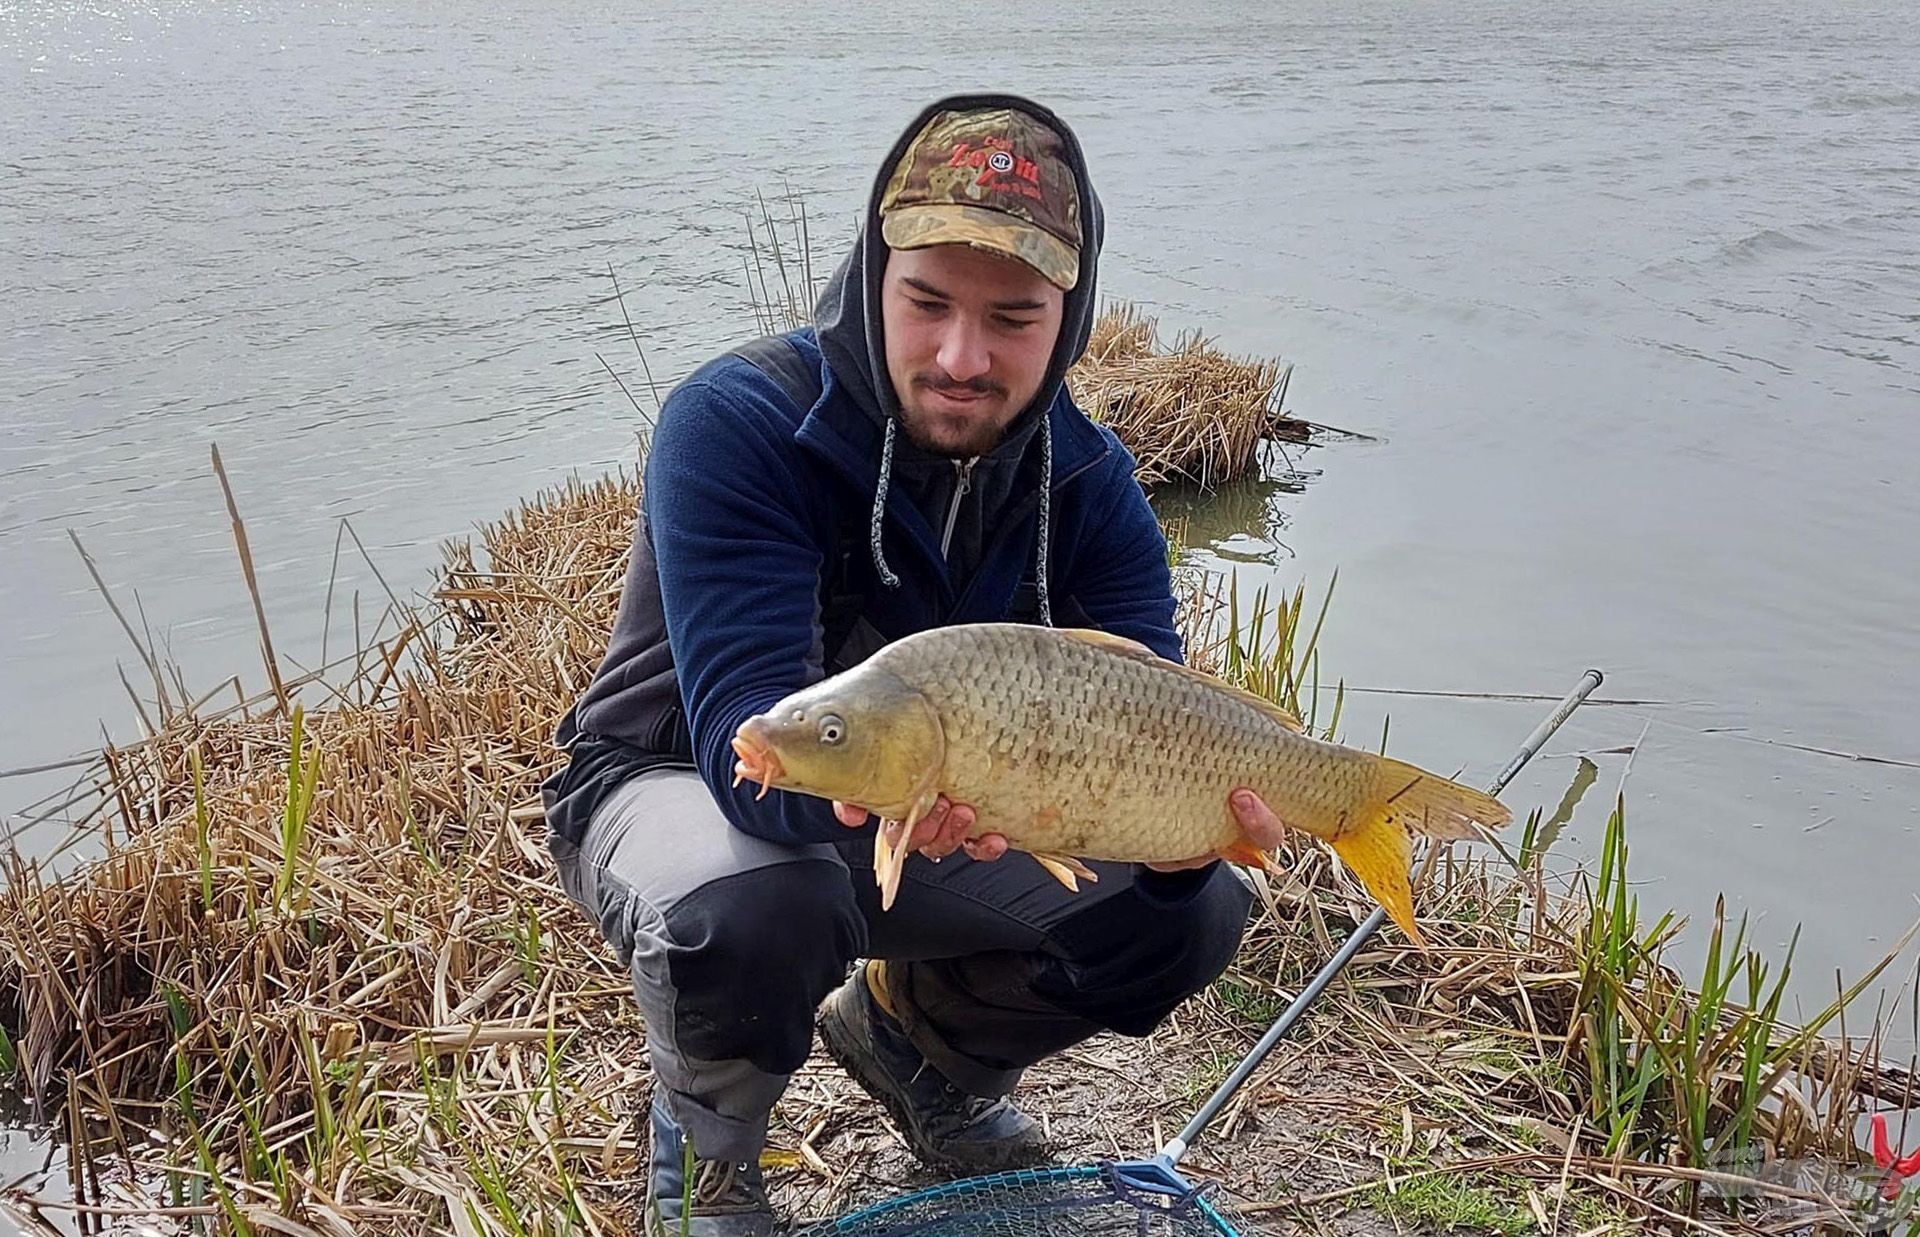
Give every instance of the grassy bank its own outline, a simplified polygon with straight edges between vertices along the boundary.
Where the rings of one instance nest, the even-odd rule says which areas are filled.
[[[25,1222],[97,1226],[135,1216],[224,1232],[521,1234],[631,1232],[648,1064],[624,973],[554,884],[535,787],[556,762],[551,728],[599,660],[618,597],[638,486],[613,477],[541,495],[448,553],[434,596],[326,683],[286,683],[227,711],[170,699],[155,712],[152,739],[104,755],[110,794],[100,859],[58,881],[15,854],[0,901],[0,1066],[71,1150],[65,1181],[14,1183],[6,1203]],[[1628,882],[1626,825],[1617,802],[1598,867],[1556,879],[1548,870],[1556,817],[1541,813],[1519,830],[1517,859],[1446,854],[1426,872],[1419,898],[1433,948],[1418,952],[1391,932],[1375,941],[1201,1142],[1188,1163],[1250,1231],[1375,1232],[1400,1227],[1586,1233],[1654,1224],[1692,1231],[1777,1231],[1783,1216],[1853,1223],[1861,1206],[1764,1165],[1858,1166],[1854,1127],[1875,1106],[1907,1107],[1913,1079],[1874,1060],[1871,1035],[1840,1038],[1842,999],[1798,1028],[1780,1017],[1789,960],[1760,958],[1735,925],[1701,925],[1715,940],[1705,972],[1684,979],[1666,959],[1677,925],[1640,915]],[[1320,847],[1301,846],[1282,881],[1262,882],[1262,912],[1229,974],[1141,1045],[1104,1036],[1037,1068],[1023,1097],[1071,1161],[1145,1153],[1165,1140],[1371,903]],[[927,1180],[882,1125],[876,1108],[819,1058],[802,1071],[777,1111],[768,1163],[781,1205],[816,1217]],[[1186,573],[1183,613],[1195,659],[1338,731],[1338,694],[1315,716],[1326,597],[1242,595],[1229,582]]]

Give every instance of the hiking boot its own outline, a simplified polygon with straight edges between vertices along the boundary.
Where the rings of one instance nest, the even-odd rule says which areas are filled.
[[[926,1164],[940,1169],[971,1174],[1033,1165],[1048,1159],[1048,1150],[1038,1124],[1004,1098],[991,1099],[971,1095],[955,1087],[913,1047],[900,1023],[876,1001],[868,966],[863,966],[829,998],[822,1013],[821,1034],[828,1051],[856,1082],[881,1104],[912,1151]]]
[[[651,1237],[769,1237],[775,1228],[758,1163],[694,1158],[690,1183],[686,1172],[684,1132],[657,1096],[651,1106],[650,1158],[647,1196],[643,1209],[643,1231]]]

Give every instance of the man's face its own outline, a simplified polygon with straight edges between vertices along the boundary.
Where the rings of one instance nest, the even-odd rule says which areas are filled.
[[[1009,424],[1038,392],[1060,329],[1065,294],[1024,263],[962,245],[937,245],[919,249],[891,251],[883,281],[882,308],[887,365],[908,437],[924,449],[956,459],[984,454],[996,446]]]

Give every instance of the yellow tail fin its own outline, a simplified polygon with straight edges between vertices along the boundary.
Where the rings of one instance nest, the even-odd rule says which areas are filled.
[[[1416,833],[1437,840],[1463,840],[1478,836],[1476,826],[1495,828],[1508,824],[1512,816],[1507,806],[1481,792],[1400,761],[1381,758],[1369,803],[1329,843],[1414,943],[1426,945],[1415,923],[1409,873],[1412,835]]]
[[[1415,944],[1424,948],[1425,942],[1415,922],[1409,872],[1412,839],[1390,808],[1383,806],[1352,823],[1329,843],[1347,866],[1359,878],[1392,919]]]
[[[1505,805],[1482,792],[1398,760],[1381,757],[1374,781],[1372,807],[1387,810],[1407,831],[1438,840],[1465,840],[1477,837],[1476,825],[1494,829],[1508,824],[1512,815]]]

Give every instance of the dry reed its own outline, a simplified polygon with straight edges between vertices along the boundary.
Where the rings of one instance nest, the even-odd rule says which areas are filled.
[[[625,975],[554,884],[535,787],[556,762],[550,731],[601,655],[622,580],[638,487],[622,477],[545,494],[482,533],[480,546],[452,545],[434,602],[291,715],[271,693],[228,717],[171,709],[150,741],[104,754],[114,816],[104,857],[59,881],[14,855],[0,903],[0,1019],[18,1084],[69,1145],[66,1186],[15,1183],[7,1204],[31,1224],[65,1213],[85,1228],[140,1214],[232,1232],[501,1234],[629,1231],[643,1145],[634,1119],[649,1075]],[[1448,857],[1422,893],[1432,951],[1377,941],[1206,1137],[1189,1164],[1228,1192],[1249,1231],[1364,1231],[1396,1182],[1481,1170],[1558,1232],[1659,1221],[1700,1230],[1737,1223],[1689,1216],[1675,1190],[1699,1187],[1708,1165],[1608,1158],[1587,1123],[1595,1086],[1580,1050],[1592,940],[1575,900],[1545,898],[1540,878]],[[1284,882],[1262,883],[1264,911],[1229,975],[1154,1034],[1144,1049],[1102,1036],[1034,1070],[1025,1099],[1071,1160],[1140,1153],[1162,1141],[1305,974],[1368,908],[1363,895],[1319,848],[1299,847]],[[846,1080],[818,1059],[800,1072],[777,1113],[768,1161],[779,1201],[799,1216],[817,1216],[927,1180]],[[1185,608],[1199,659],[1286,702],[1312,704],[1318,622],[1296,595],[1249,602],[1201,580]],[[1792,1050],[1802,1104],[1781,1103],[1758,1123],[1756,1135],[1779,1152],[1843,1154],[1859,1095],[1911,1084],[1837,1044],[1807,1039]],[[1682,989],[1656,966],[1641,977],[1635,1008],[1664,1008]],[[1804,1201],[1783,1186],[1763,1186],[1774,1202]]]
[[[1290,367],[1269,359],[1241,359],[1226,355],[1197,333],[1184,334],[1168,349],[1160,344],[1157,322],[1129,303],[1109,307],[1095,322],[1086,353],[1067,375],[1076,403],[1094,419],[1107,424],[1136,455],[1136,474],[1145,486],[1181,478],[1208,488],[1259,472],[1262,442],[1272,439],[1305,441],[1311,429],[1280,410]]]

